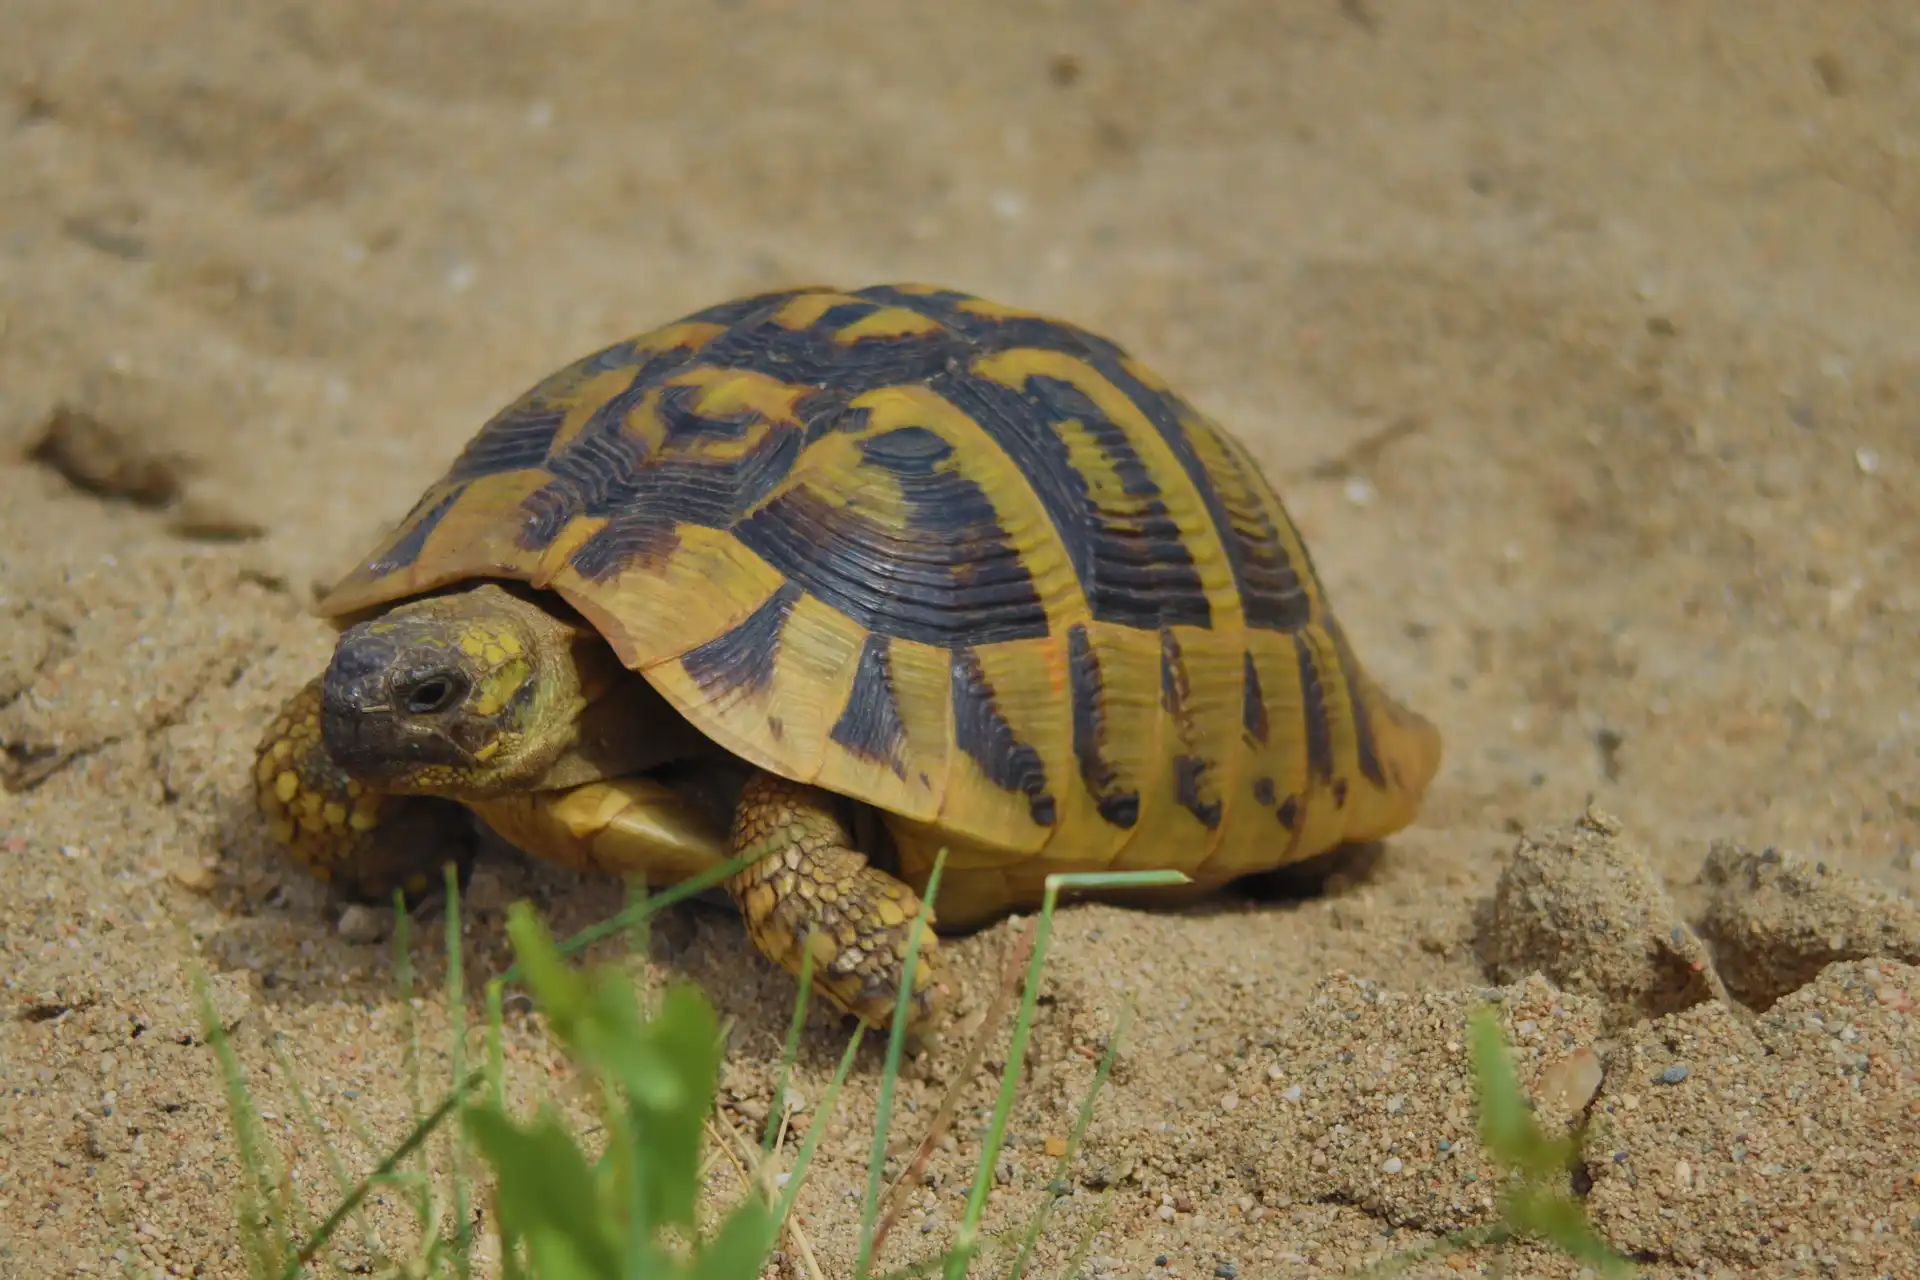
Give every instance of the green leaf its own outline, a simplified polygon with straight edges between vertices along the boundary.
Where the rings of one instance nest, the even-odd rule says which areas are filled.
[[[569,1049],[579,1047],[578,1026],[587,996],[587,983],[583,975],[564,963],[548,931],[525,901],[517,901],[509,907],[506,929],[535,1000],[548,1018],[554,1032]]]
[[[1484,1010],[1474,1013],[1469,1028],[1470,1059],[1478,1094],[1478,1126],[1480,1139],[1495,1160],[1525,1167],[1532,1148],[1533,1126],[1517,1077],[1506,1052],[1504,1039],[1495,1016]]]
[[[1509,1057],[1497,1017],[1487,1010],[1474,1013],[1469,1030],[1471,1061],[1479,1098],[1478,1130],[1481,1141],[1496,1161],[1512,1166],[1531,1179],[1559,1177],[1578,1156],[1578,1144],[1569,1138],[1550,1138],[1539,1127]]]
[[[655,1016],[636,1030],[631,1061],[636,1078],[622,1078],[629,1092],[632,1133],[642,1152],[641,1163],[647,1172],[646,1203],[652,1222],[693,1226],[700,1183],[700,1156],[705,1120],[713,1105],[721,1056],[717,1017],[703,995],[690,985],[677,984],[664,991]],[[642,1087],[638,1074],[651,1077]]]
[[[595,1268],[583,1254],[582,1243],[565,1231],[545,1225],[530,1234],[527,1242],[534,1276],[542,1280],[595,1280],[617,1274]]]
[[[691,1271],[691,1280],[758,1280],[762,1273],[779,1225],[773,1208],[756,1199],[750,1199],[737,1206],[707,1241],[699,1254]]]
[[[1517,1232],[1535,1236],[1548,1242],[1570,1257],[1611,1275],[1632,1275],[1629,1261],[1613,1250],[1589,1225],[1582,1206],[1565,1193],[1522,1189],[1509,1198],[1506,1217]]]
[[[605,1218],[592,1170],[549,1103],[534,1122],[523,1127],[489,1106],[470,1106],[461,1115],[466,1129],[497,1174],[496,1215],[505,1246],[524,1238],[533,1254],[536,1272],[544,1277],[601,1277],[612,1280],[619,1276],[620,1247]],[[570,1242],[563,1251],[554,1241],[559,1236]],[[549,1255],[556,1270],[548,1270]]]

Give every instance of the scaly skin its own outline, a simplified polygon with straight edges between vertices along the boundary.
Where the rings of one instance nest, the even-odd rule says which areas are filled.
[[[733,856],[754,856],[755,863],[725,883],[742,912],[751,938],[764,954],[797,977],[809,941],[814,955],[813,983],[838,1007],[878,1029],[890,1025],[903,973],[913,920],[923,904],[904,882],[874,868],[853,847],[850,833],[834,811],[835,800],[824,792],[758,771],[747,782],[738,803],[732,834]],[[930,912],[916,961],[908,1032],[925,1037],[942,1013],[949,990]]]
[[[642,758],[619,746],[590,760],[573,749],[607,679],[586,679],[589,667],[611,655],[576,646],[577,632],[544,619],[494,588],[405,606],[371,625],[350,677],[373,732],[346,737],[351,756],[330,756],[324,737],[329,677],[317,678],[291,698],[260,743],[255,772],[257,802],[274,835],[317,878],[357,897],[417,896],[436,884],[449,837],[471,836],[473,810],[535,855],[560,863],[667,881],[688,874],[704,857],[699,830],[673,792],[646,777]],[[757,948],[797,977],[805,946],[814,948],[814,984],[832,1005],[878,1029],[891,1024],[918,898],[905,883],[870,866],[836,812],[835,796],[755,770],[736,803],[729,845],[713,832],[716,860],[745,854],[758,860],[726,883]],[[921,1044],[934,1040],[948,989],[932,927],[923,931],[908,1028]],[[457,674],[467,691],[462,702],[415,715],[395,709],[408,695],[388,682],[417,680],[420,671]],[[665,739],[666,728],[616,712],[612,727],[632,732],[636,744]],[[422,754],[463,734],[470,745],[430,759]],[[341,760],[379,778],[379,786],[348,773]],[[518,696],[527,682],[538,683],[538,696]]]
[[[472,828],[455,806],[431,797],[393,796],[369,789],[348,777],[325,753],[320,730],[321,681],[318,677],[289,699],[261,740],[255,765],[256,801],[272,833],[315,878],[360,898],[384,899],[397,889],[414,900],[438,883],[440,865],[447,860],[464,861],[472,846]]]

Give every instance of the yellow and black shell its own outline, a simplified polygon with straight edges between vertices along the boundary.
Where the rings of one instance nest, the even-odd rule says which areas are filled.
[[[1335,621],[1296,528],[1242,445],[1114,343],[1073,325],[945,289],[899,284],[843,292],[815,286],[733,300],[590,355],[545,379],[490,420],[384,544],[322,600],[322,613],[343,616],[466,579],[514,579],[557,592],[704,734],[753,765],[869,803],[884,812],[909,863],[948,845],[950,873],[1000,869],[1011,893],[1052,871],[1173,866],[1210,885],[1396,830],[1410,821],[1440,759],[1438,731],[1370,681]]]

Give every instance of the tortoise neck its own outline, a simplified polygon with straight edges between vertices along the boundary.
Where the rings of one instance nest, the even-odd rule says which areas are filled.
[[[562,790],[587,783],[650,772],[666,764],[719,753],[719,748],[696,730],[642,675],[625,667],[608,644],[592,629],[581,629],[570,645],[571,667],[583,705],[573,724],[571,740],[546,769],[525,784],[529,790]]]

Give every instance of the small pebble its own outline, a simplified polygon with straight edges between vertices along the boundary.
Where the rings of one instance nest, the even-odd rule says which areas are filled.
[[[1237,1280],[1237,1269],[1231,1261],[1222,1261],[1217,1263],[1213,1273],[1220,1280]]]
[[[1296,1084],[1289,1087],[1281,1093],[1282,1098],[1288,1102],[1298,1102],[1303,1095],[1302,1086]]]
[[[1158,1217],[1162,1221],[1172,1221],[1175,1216],[1175,1212],[1172,1206],[1168,1205],[1161,1205],[1157,1212]]]
[[[1674,1085],[1682,1082],[1687,1079],[1690,1073],[1689,1067],[1683,1063],[1676,1063],[1666,1067],[1659,1072],[1656,1078],[1660,1083]]]
[[[1604,1075],[1599,1057],[1591,1048],[1581,1047],[1547,1069],[1542,1076],[1540,1090],[1542,1099],[1573,1111],[1583,1110],[1598,1092]]]
[[[462,895],[464,908],[476,912],[504,912],[510,904],[511,897],[499,872],[492,867],[482,866],[474,869]]]
[[[393,920],[391,911],[356,903],[348,905],[343,911],[337,923],[337,932],[346,942],[362,945],[370,945],[383,941],[391,931]]]
[[[1384,1172],[1391,1175],[1400,1173],[1404,1168],[1404,1162],[1401,1157],[1390,1157],[1384,1161],[1381,1167]]]
[[[195,892],[203,892],[213,887],[215,880],[213,869],[198,858],[177,857],[168,860],[166,864],[169,877],[182,887]]]

